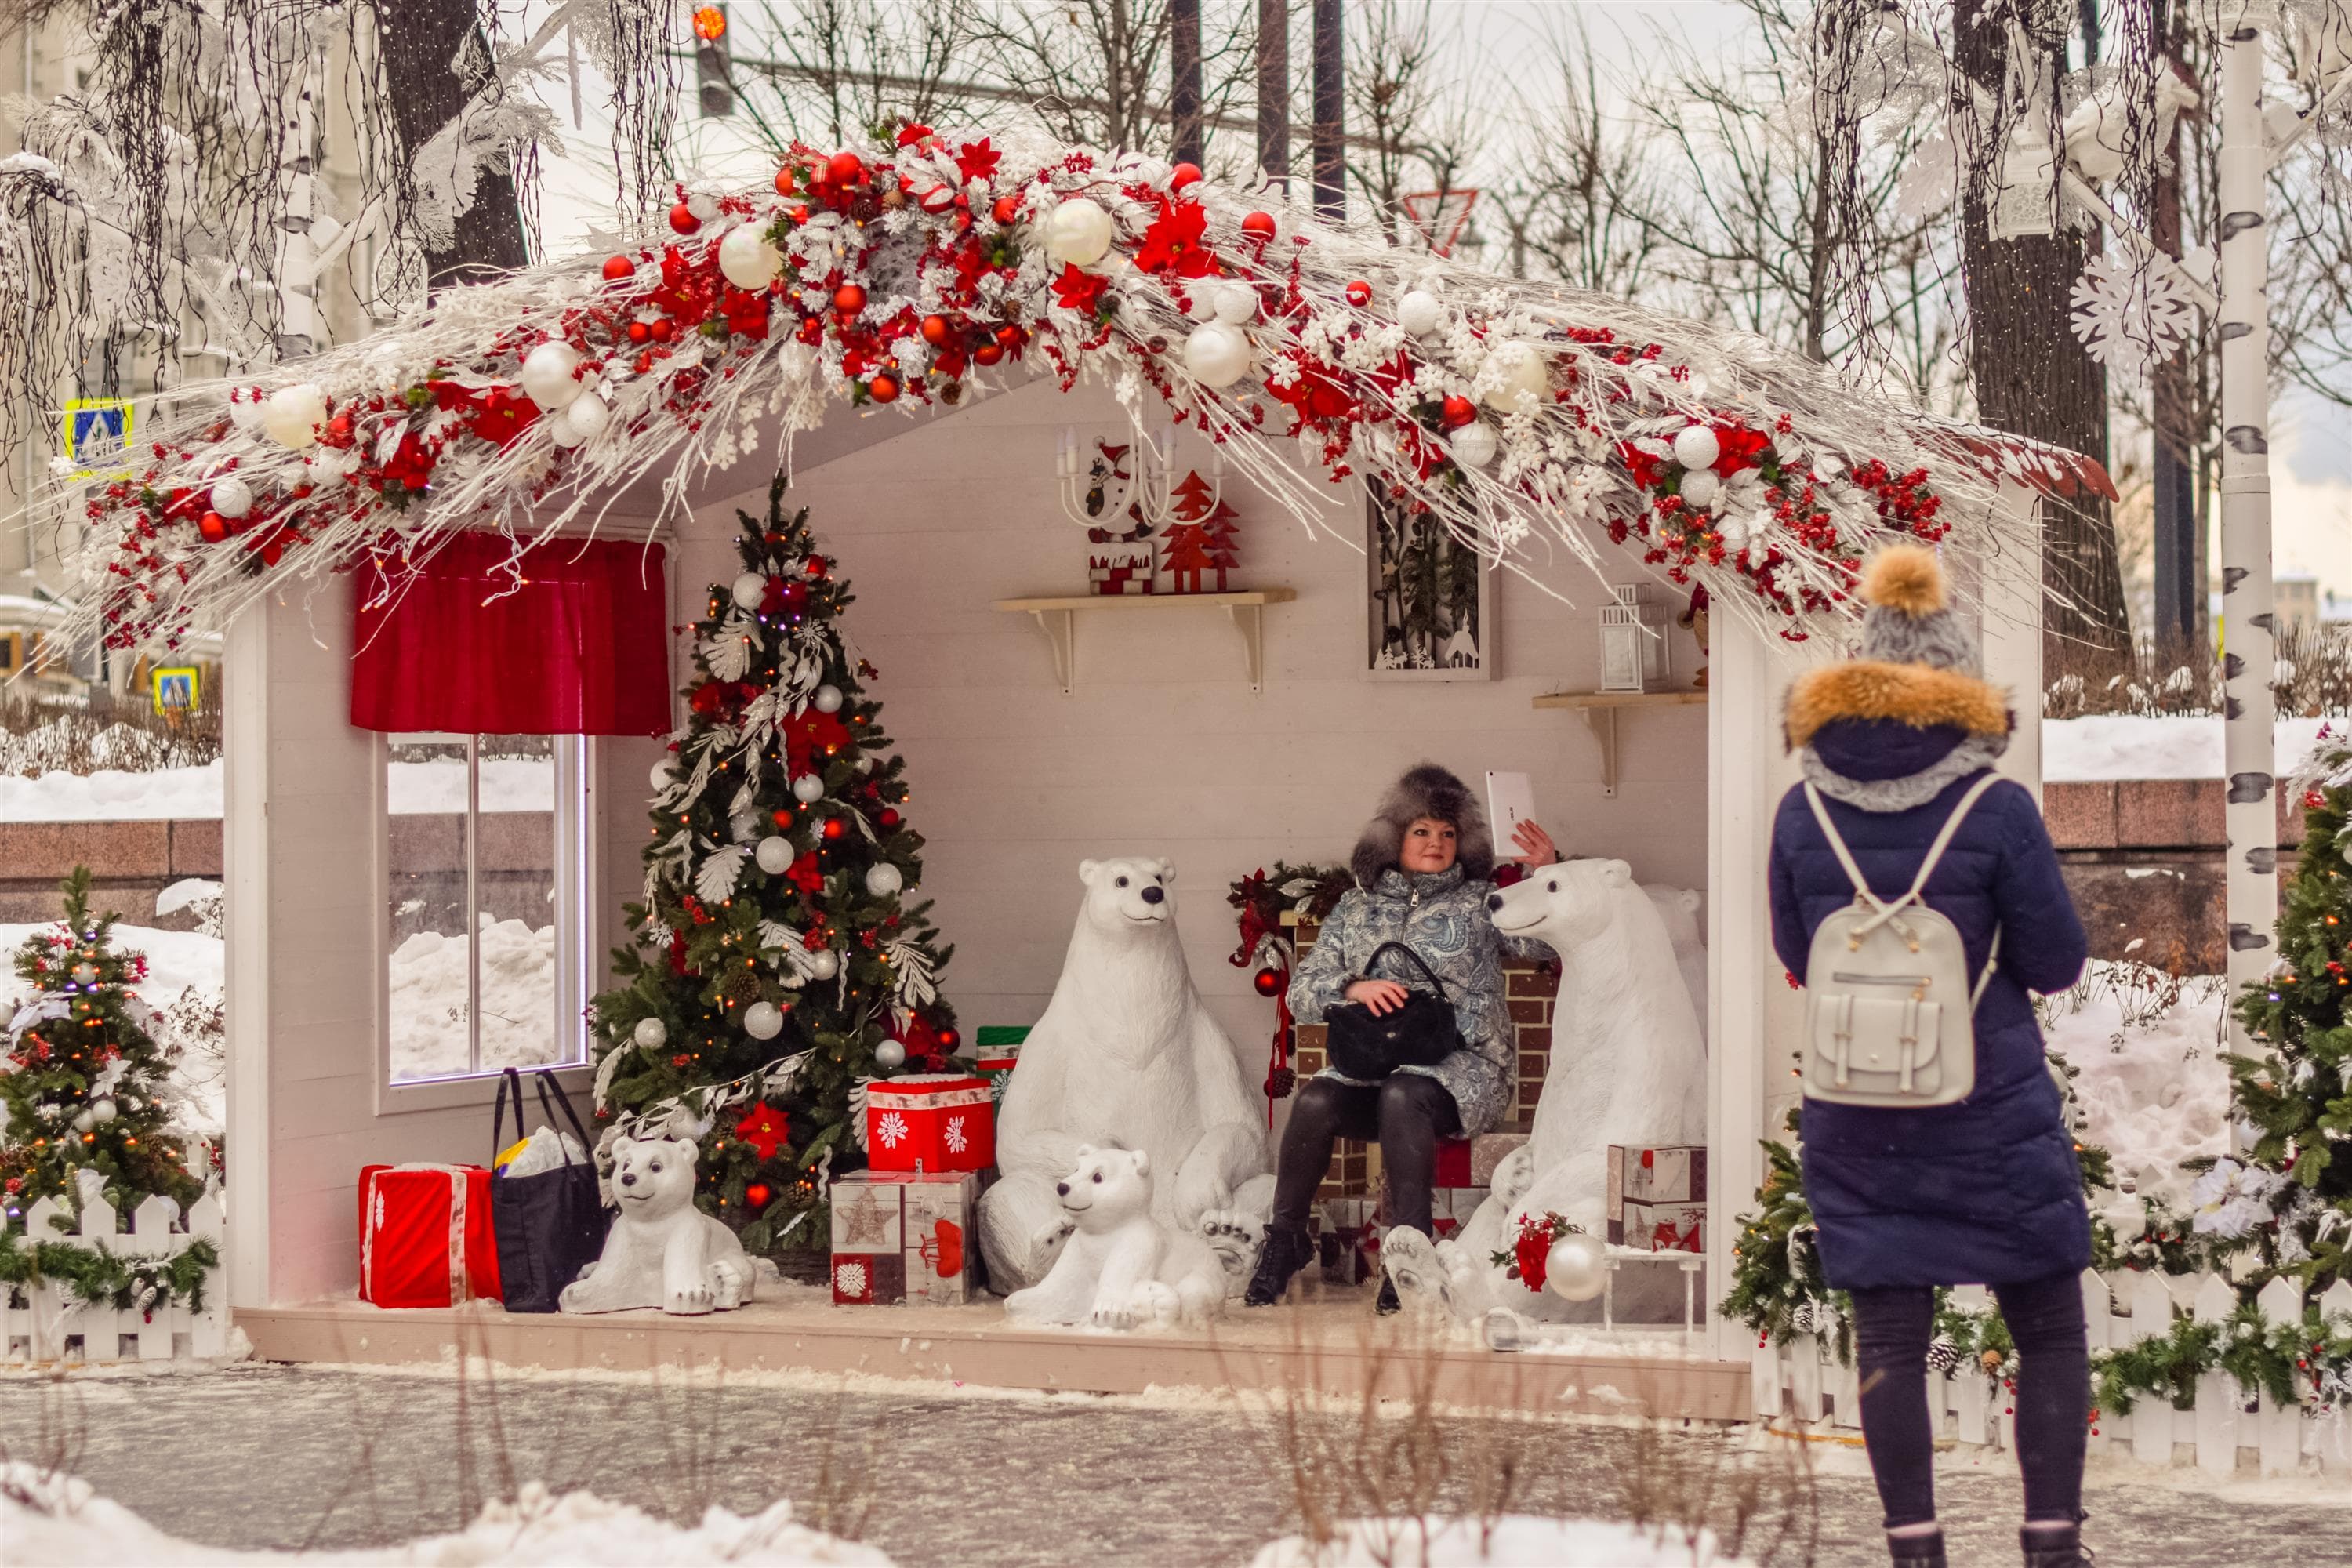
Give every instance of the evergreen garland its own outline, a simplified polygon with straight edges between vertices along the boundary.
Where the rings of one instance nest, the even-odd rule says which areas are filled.
[[[1734,1246],[1734,1284],[1717,1309],[1759,1333],[1759,1343],[1785,1342],[1798,1333],[1834,1331],[1840,1359],[1851,1360],[1850,1299],[1828,1287],[1822,1269],[1811,1209],[1803,1195],[1798,1154],[1787,1144],[1769,1140],[1761,1142],[1768,1167],[1758,1194],[1759,1211],[1738,1216],[1739,1236]],[[1799,1112],[1791,1109],[1785,1125],[1793,1133],[1798,1129]]]
[[[0,1288],[29,1287],[46,1281],[60,1286],[75,1302],[104,1302],[118,1310],[137,1310],[150,1315],[184,1299],[192,1311],[203,1311],[205,1281],[220,1262],[218,1248],[209,1237],[197,1237],[183,1251],[168,1258],[119,1258],[96,1247],[63,1239],[37,1240],[0,1226]]]

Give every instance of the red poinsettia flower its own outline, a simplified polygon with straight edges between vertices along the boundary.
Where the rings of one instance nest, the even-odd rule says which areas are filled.
[[[788,878],[803,894],[813,897],[822,892],[824,882],[824,874],[818,863],[816,853],[812,849],[798,857],[787,873]]]
[[[824,757],[836,752],[851,739],[846,726],[835,715],[809,710],[784,726],[784,736],[791,772],[794,775],[812,771]]]
[[[992,148],[989,139],[984,137],[977,142],[962,143],[956,158],[957,166],[966,182],[992,177],[1000,163],[1001,154]]]
[[[772,1159],[778,1147],[787,1140],[789,1130],[788,1120],[765,1102],[758,1105],[736,1124],[737,1138],[757,1150],[762,1161]]]
[[[1146,229],[1134,259],[1139,269],[1185,278],[1206,276],[1215,270],[1215,254],[1202,242],[1205,228],[1205,212],[1197,201],[1162,201],[1160,214]]]
[[[502,447],[524,432],[540,416],[540,409],[530,398],[501,385],[486,389],[469,427],[477,437]]]
[[[1075,264],[1066,263],[1064,274],[1053,284],[1059,304],[1090,317],[1098,314],[1101,297],[1108,286],[1108,279],[1083,271]]]
[[[900,127],[896,137],[896,145],[902,148],[912,145],[933,134],[931,128],[919,122],[909,121]]]

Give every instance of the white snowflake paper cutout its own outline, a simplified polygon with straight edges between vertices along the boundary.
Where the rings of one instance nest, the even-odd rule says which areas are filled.
[[[2183,278],[2168,265],[2135,268],[2111,256],[2091,258],[2074,287],[2070,301],[2074,333],[2095,360],[2116,374],[2137,379],[2151,366],[2168,362],[2179,348],[2190,332],[2192,305]]]
[[[908,1126],[903,1116],[896,1110],[884,1112],[877,1126],[876,1134],[886,1148],[895,1150],[908,1135]]]
[[[964,1129],[964,1117],[955,1116],[947,1120],[943,1135],[946,1147],[950,1152],[960,1154],[966,1152],[969,1146],[969,1140]]]
[[[845,1262],[837,1266],[835,1272],[836,1291],[843,1296],[854,1298],[864,1297],[867,1289],[867,1271],[865,1264],[858,1262]]]

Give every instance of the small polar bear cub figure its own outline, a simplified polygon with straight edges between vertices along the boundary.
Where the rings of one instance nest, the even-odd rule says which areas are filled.
[[[1066,1237],[1043,1282],[1008,1296],[1004,1306],[1009,1321],[1038,1325],[1086,1324],[1103,1329],[1162,1328],[1202,1322],[1221,1311],[1226,1286],[1219,1260],[1204,1238],[1171,1229],[1152,1216],[1151,1158],[1143,1151],[1081,1145],[1073,1170],[1056,1184]]]
[[[753,1273],[748,1256],[732,1229],[693,1205],[698,1145],[689,1140],[669,1137],[637,1140],[624,1136],[614,1141],[610,1192],[618,1210],[601,1256],[560,1294],[560,1311],[588,1313],[653,1308],[681,1316],[735,1310],[751,1298]]]

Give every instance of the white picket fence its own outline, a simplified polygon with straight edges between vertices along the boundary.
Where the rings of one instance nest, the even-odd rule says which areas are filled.
[[[193,1311],[180,1300],[154,1311],[117,1310],[109,1304],[70,1302],[59,1286],[47,1281],[26,1287],[0,1287],[0,1363],[166,1360],[175,1356],[212,1357],[226,1353],[229,1322],[224,1279],[216,1266],[205,1281],[203,1311]],[[57,1239],[94,1246],[116,1257],[165,1260],[184,1251],[198,1238],[208,1238],[220,1249],[225,1233],[223,1208],[215,1194],[208,1194],[188,1207],[183,1224],[176,1204],[153,1194],[138,1206],[129,1233],[119,1232],[117,1212],[100,1197],[84,1205],[77,1228],[58,1229],[51,1223],[56,1216],[72,1217],[72,1210],[53,1197],[44,1197],[28,1210],[22,1241]]]
[[[2088,1441],[2092,1454],[2126,1452],[2143,1465],[2192,1465],[2213,1475],[2230,1475],[2243,1466],[2267,1476],[2295,1474],[2311,1459],[2324,1474],[2352,1478],[2352,1415],[2340,1403],[2324,1415],[2305,1405],[2281,1406],[2218,1369],[2200,1377],[2191,1409],[2178,1409],[2160,1395],[2141,1395],[2128,1415],[2103,1410]],[[2236,1310],[2238,1295],[2224,1278],[2211,1274],[2175,1277],[2147,1272],[2100,1273],[2085,1269],[2082,1279],[2090,1348],[2095,1354],[2171,1332],[2177,1309],[2200,1321],[2226,1321]],[[1751,1379],[1756,1410],[1767,1420],[1792,1419],[1819,1432],[1860,1431],[1857,1368],[1839,1362],[1832,1336],[1810,1334],[1753,1352]],[[1929,1381],[1929,1401],[1944,1438],[1961,1444],[2015,1448],[2014,1415],[2006,1384],[1966,1363]],[[2257,1308],[2271,1326],[2303,1321],[2304,1294],[2284,1280],[2273,1279],[2256,1296]],[[2338,1280],[2318,1298],[2324,1313],[2352,1312],[2352,1281]],[[1982,1287],[1961,1287],[1954,1292],[1954,1304],[1980,1311],[1991,1304]]]

